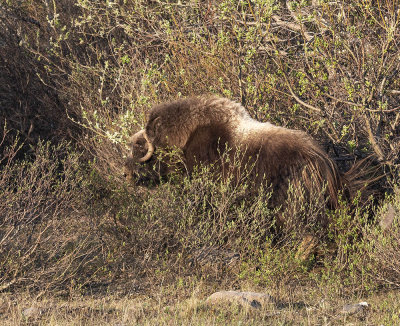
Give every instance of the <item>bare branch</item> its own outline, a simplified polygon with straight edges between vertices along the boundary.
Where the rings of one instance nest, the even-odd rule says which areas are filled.
[[[372,146],[375,153],[380,161],[384,161],[384,156],[383,152],[380,147],[376,141],[373,133],[372,130],[369,117],[365,115],[364,114],[364,118],[367,134],[368,134],[368,138]]]
[[[311,41],[313,38],[313,36],[302,28],[302,26],[298,24],[294,23],[287,22],[282,20],[278,15],[274,15],[270,16],[274,19],[276,25],[281,26],[283,26],[289,29],[294,31],[301,32],[304,36],[307,41]]]

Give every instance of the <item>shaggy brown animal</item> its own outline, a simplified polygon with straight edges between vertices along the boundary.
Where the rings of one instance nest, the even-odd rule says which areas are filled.
[[[195,165],[201,163],[210,164],[220,159],[222,154],[228,151],[230,156],[240,151],[243,155],[242,162],[252,167],[249,177],[254,191],[262,184],[268,184],[273,191],[270,201],[271,206],[284,205],[290,185],[301,185],[309,199],[321,195],[327,200],[330,207],[336,207],[338,203],[338,193],[343,187],[343,180],[336,165],[312,138],[302,131],[293,130],[254,120],[241,105],[225,98],[211,97],[193,97],[155,106],[150,112],[148,122],[145,128],[131,137],[132,152],[125,165],[126,179],[147,182],[169,174],[171,164],[156,159],[156,150],[176,148],[181,151],[182,160],[187,171],[191,173]],[[224,164],[221,173],[232,173],[232,169]]]

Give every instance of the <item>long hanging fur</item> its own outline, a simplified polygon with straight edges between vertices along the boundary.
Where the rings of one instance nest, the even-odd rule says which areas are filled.
[[[287,197],[287,192],[290,185],[302,185],[310,197],[314,194],[320,194],[323,190],[330,207],[335,208],[338,204],[338,192],[344,188],[344,181],[336,165],[314,140],[303,131],[293,130],[254,120],[241,105],[226,98],[212,97],[192,97],[158,105],[151,110],[145,132],[152,145],[157,149],[174,147],[180,149],[183,154],[183,160],[190,173],[196,164],[202,163],[209,164],[218,160],[223,152],[229,147],[232,153],[239,151],[243,153],[246,162],[253,164],[253,171],[250,175],[255,189],[265,181],[272,187],[273,195],[271,202],[274,206],[283,204]],[[132,145],[133,156],[127,161],[127,172],[132,172],[135,161],[135,151],[143,153],[143,140],[141,149],[138,143]],[[146,164],[150,166],[155,161],[151,159]],[[165,174],[169,169],[164,169]]]

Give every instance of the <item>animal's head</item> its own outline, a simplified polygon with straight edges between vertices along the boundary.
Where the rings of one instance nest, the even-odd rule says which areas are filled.
[[[130,139],[129,146],[131,151],[128,157],[125,162],[124,171],[125,178],[130,182],[140,183],[153,180],[156,178],[155,171],[152,169],[155,158],[154,157],[155,146],[153,144],[150,140],[145,130],[144,129],[134,134]]]
[[[155,183],[167,174],[169,169],[167,163],[160,159],[156,152],[157,147],[162,152],[163,145],[160,141],[160,118],[150,119],[145,129],[141,130],[132,136],[131,137],[129,143],[130,153],[125,162],[124,173],[126,180],[130,182],[149,185],[150,184]]]

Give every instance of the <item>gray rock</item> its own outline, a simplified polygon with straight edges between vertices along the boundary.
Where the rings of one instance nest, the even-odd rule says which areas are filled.
[[[395,217],[396,212],[394,208],[391,204],[389,204],[387,210],[383,216],[382,216],[380,221],[380,225],[383,231],[385,231],[389,229],[392,225]]]
[[[259,309],[268,304],[275,303],[275,300],[269,294],[253,292],[224,291],[216,292],[209,296],[206,302],[211,304],[218,303],[235,303],[247,308]]]
[[[47,309],[43,308],[30,307],[28,308],[27,308],[22,311],[22,315],[26,318],[34,318],[39,316],[43,314],[46,310]]]
[[[342,310],[341,313],[344,314],[350,315],[358,313],[365,312],[368,308],[369,306],[367,302],[361,302],[357,304],[348,304],[344,305]]]

